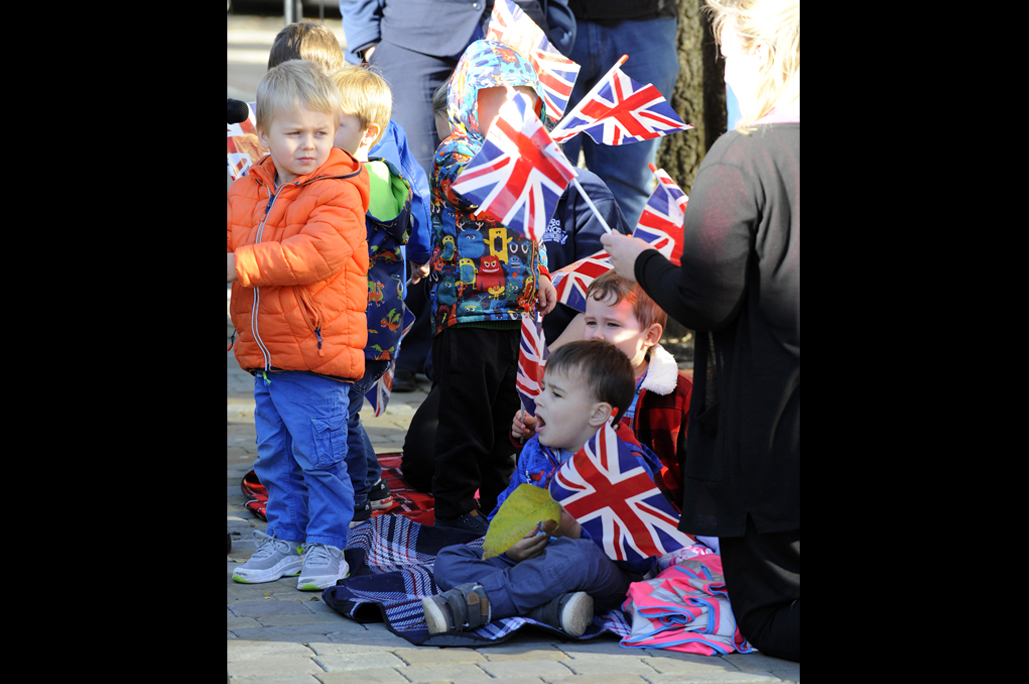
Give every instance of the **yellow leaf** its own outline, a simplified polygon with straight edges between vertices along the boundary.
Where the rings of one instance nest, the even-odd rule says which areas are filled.
[[[483,544],[484,558],[499,556],[527,534],[537,524],[543,521],[552,520],[556,524],[560,522],[561,506],[552,499],[549,490],[522,483],[505,501],[490,524]]]

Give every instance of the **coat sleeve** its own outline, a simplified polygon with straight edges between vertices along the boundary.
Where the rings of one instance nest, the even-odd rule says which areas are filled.
[[[236,267],[240,282],[245,287],[304,285],[329,279],[342,271],[348,262],[363,263],[367,273],[367,245],[365,221],[360,194],[354,186],[348,183],[338,183],[339,189],[322,197],[300,232],[280,241],[264,241],[260,243],[241,246],[236,251]]]
[[[358,52],[379,41],[381,36],[379,26],[382,16],[382,11],[386,0],[339,0],[339,7],[342,19],[342,25],[347,42],[346,61],[358,65],[361,61]]]

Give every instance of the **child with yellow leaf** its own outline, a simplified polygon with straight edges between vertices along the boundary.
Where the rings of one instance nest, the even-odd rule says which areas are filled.
[[[574,519],[546,494],[527,498],[514,493],[521,485],[548,489],[553,476],[600,428],[627,409],[634,395],[633,369],[627,356],[615,346],[603,340],[571,342],[550,355],[536,405],[538,422],[535,434],[521,451],[516,471],[489,518],[490,526],[483,549],[461,544],[444,548],[437,557],[434,568],[435,582],[444,592],[421,601],[430,635],[477,629],[495,619],[524,615],[558,629],[571,636],[581,636],[592,622],[595,606],[600,613],[619,607],[626,597],[630,582],[641,580],[654,559],[638,563],[611,560]],[[661,469],[656,457],[648,448],[639,445],[628,428],[620,427],[616,431],[651,477]],[[509,497],[529,502],[530,515],[513,516],[522,520],[522,529],[512,528],[504,504]],[[491,540],[513,536],[516,540],[510,548],[491,548]]]

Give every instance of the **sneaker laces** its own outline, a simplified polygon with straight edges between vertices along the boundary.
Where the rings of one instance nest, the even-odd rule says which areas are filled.
[[[326,566],[330,564],[334,558],[341,558],[342,554],[337,555],[331,551],[327,545],[318,543],[314,543],[307,546],[304,561],[305,567],[312,566]]]
[[[277,551],[289,554],[291,550],[292,543],[261,532],[258,530],[254,530],[254,539],[258,549],[252,554],[251,558],[261,560],[274,555]]]

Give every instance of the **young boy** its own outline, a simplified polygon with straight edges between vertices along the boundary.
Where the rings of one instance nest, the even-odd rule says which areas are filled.
[[[369,160],[369,152],[381,139],[389,123],[393,98],[388,85],[377,73],[350,64],[329,75],[340,91],[343,102],[339,128],[333,144],[351,154],[368,169],[370,186],[370,205],[366,217],[369,254],[367,320],[368,344],[365,350],[365,375],[351,387],[348,429],[348,464],[355,491],[355,511],[351,527],[370,518],[372,510],[387,509],[392,502],[388,485],[381,478],[381,467],[368,437],[360,422],[360,412],[366,391],[376,383],[399,352],[403,311],[401,282],[405,274],[401,248],[411,235],[411,187],[393,165],[383,159]],[[427,263],[419,275],[423,277],[429,272]]]
[[[682,472],[685,462],[688,413],[692,389],[692,380],[679,371],[675,360],[659,343],[668,316],[638,285],[619,276],[612,270],[596,278],[587,289],[585,315],[575,319],[563,335],[550,347],[552,352],[560,347],[566,335],[580,339],[604,339],[618,347],[631,360],[636,386],[636,393],[629,408],[622,417],[622,422],[630,427],[638,440],[657,455],[662,465],[658,485],[678,512],[682,507]],[[512,423],[511,435],[516,440],[531,434],[537,420],[519,412]]]
[[[592,621],[594,606],[602,613],[622,605],[631,582],[640,580],[653,564],[654,559],[633,563],[612,561],[564,509],[556,529],[550,520],[539,535],[540,524],[502,555],[484,560],[482,549],[460,544],[442,549],[434,564],[434,579],[444,593],[423,599],[422,603],[430,635],[475,629],[497,618],[525,615],[579,637]],[[550,355],[537,401],[538,431],[523,447],[514,476],[489,519],[518,486],[526,483],[547,489],[558,468],[570,459],[612,417],[625,411],[633,397],[632,367],[624,353],[603,339],[569,343]],[[617,436],[632,450],[643,469],[653,477],[658,467],[654,455],[634,441],[629,431],[622,427]]]
[[[515,384],[522,315],[538,308],[546,314],[556,305],[556,296],[537,243],[483,214],[451,190],[453,181],[482,146],[484,138],[506,99],[507,86],[521,92],[534,101],[537,115],[543,114],[542,90],[533,67],[513,49],[498,42],[476,41],[465,50],[449,82],[448,113],[453,132],[439,145],[433,162],[432,185],[433,254],[430,293],[433,330],[432,363],[440,391],[433,486],[437,525],[458,528],[481,535],[488,525],[477,509],[474,495],[478,488],[482,513],[489,513],[506,485],[514,465],[514,448],[506,438],[508,421],[519,405]]]
[[[369,175],[351,155],[332,146],[338,129],[341,100],[339,90],[315,63],[294,59],[269,70],[258,87],[256,116],[259,140],[271,152],[231,186],[228,197],[227,280],[232,283],[231,316],[239,335],[234,352],[242,368],[255,375],[255,418],[258,452],[255,470],[268,491],[267,534],[255,530],[256,553],[232,575],[237,582],[268,582],[299,574],[298,589],[321,590],[347,575],[349,569],[343,557],[353,510],[353,487],[345,465],[349,384],[363,376],[366,327],[368,250],[363,219],[369,205]]]

